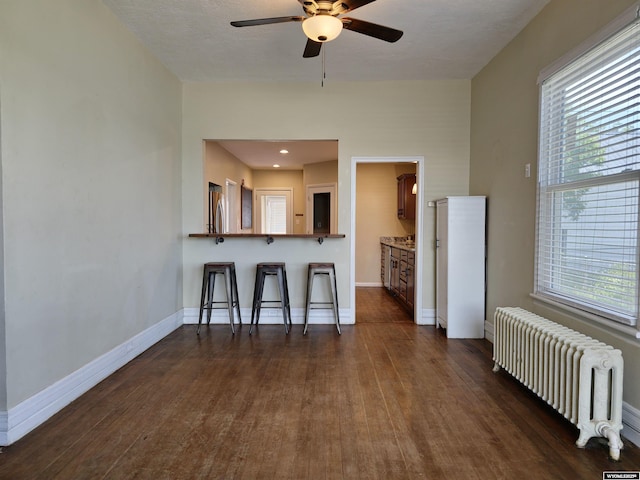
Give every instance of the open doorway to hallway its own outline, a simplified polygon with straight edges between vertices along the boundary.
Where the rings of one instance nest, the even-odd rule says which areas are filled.
[[[423,157],[394,157],[390,158],[352,158],[352,165],[352,261],[351,290],[356,322],[413,321],[420,324],[421,301],[422,267],[422,254],[420,245],[422,226],[421,190]],[[389,258],[385,256],[386,249],[381,248],[381,238],[393,239],[403,243],[403,258],[394,259],[395,263],[389,265]],[[415,204],[415,215],[406,216],[401,212],[403,205],[400,193],[408,193],[409,197]],[[399,188],[401,181],[412,178],[407,192]],[[397,277],[390,280],[387,274],[393,270]],[[393,288],[402,285],[403,289]]]

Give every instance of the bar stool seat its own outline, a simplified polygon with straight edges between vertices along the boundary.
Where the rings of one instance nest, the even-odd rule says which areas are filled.
[[[279,304],[282,311],[285,333],[288,334],[292,324],[291,317],[287,278],[285,264],[281,262],[273,263],[257,263],[253,301],[251,324],[249,334],[251,334],[254,324],[254,318],[256,327],[259,321],[261,309],[263,304]],[[279,296],[279,300],[264,300],[263,298],[265,279],[270,276],[275,276],[277,280],[277,285]]]
[[[228,309],[230,327],[232,334],[235,334],[234,319],[234,311],[236,311],[240,328],[242,323],[239,304],[236,275],[235,266],[234,262],[214,262],[204,264],[200,307],[197,334],[199,334],[204,310],[207,310],[207,325],[210,324],[212,309]],[[222,301],[214,301],[214,294],[215,280],[217,275],[224,275],[226,300]],[[219,304],[225,304],[225,306],[214,306]]]
[[[335,323],[338,333],[341,334],[337,291],[337,284],[334,263],[308,263],[308,273],[306,295],[305,322],[303,336],[307,334],[310,310],[316,308],[332,308],[334,315]],[[312,301],[313,285],[314,278],[318,275],[326,276],[330,281],[329,289],[331,293],[331,301]]]

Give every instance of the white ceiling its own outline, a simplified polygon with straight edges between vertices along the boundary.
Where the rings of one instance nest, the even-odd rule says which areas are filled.
[[[278,140],[266,141],[242,140],[222,140],[217,142],[222,147],[251,168],[258,169],[273,168],[274,163],[280,165],[279,169],[301,169],[302,165],[333,160],[338,160],[338,140],[314,141],[310,140],[298,141],[282,141]],[[289,151],[285,155],[279,152],[283,149]]]
[[[322,55],[306,59],[302,57],[306,39],[299,22],[237,28],[230,26],[230,21],[272,17],[305,15],[298,0],[102,0],[114,13],[169,70],[186,82],[235,81],[322,81]],[[347,16],[403,30],[404,35],[397,43],[389,43],[345,29],[337,39],[324,45],[326,81],[422,80],[427,79],[469,79],[478,73],[550,0],[378,0],[351,11]]]
[[[237,28],[231,26],[230,21],[286,16],[304,16],[299,0],[102,0],[114,13],[168,69],[184,82],[254,81],[264,82],[322,81],[323,57],[302,58],[306,39],[299,22],[284,23]],[[345,29],[337,39],[324,45],[326,82],[341,81],[427,80],[432,79],[469,79],[478,73],[550,0],[378,0],[349,12],[346,16],[402,30],[405,35],[395,43],[389,43]],[[299,163],[310,163],[337,158],[337,142],[288,142],[226,141],[222,146],[252,168],[267,168],[277,161],[284,168],[301,168]],[[276,152],[285,147],[292,153],[285,157]]]

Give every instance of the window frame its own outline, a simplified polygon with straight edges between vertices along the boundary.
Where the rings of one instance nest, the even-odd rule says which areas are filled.
[[[542,185],[540,180],[549,173],[540,167],[548,162],[543,156],[546,152],[542,150],[544,126],[544,121],[557,121],[557,117],[543,118],[543,82],[572,65],[576,61],[612,36],[640,20],[640,3],[630,8],[594,36],[541,71],[538,78],[539,98],[538,165],[539,179],[536,190],[537,194],[537,201],[535,243],[534,290],[531,296],[545,305],[573,314],[581,318],[596,322],[621,332],[640,338],[640,223],[636,229],[637,241],[635,258],[637,275],[635,288],[638,307],[634,318],[629,325],[629,318],[619,316],[603,307],[594,308],[578,298],[574,298],[546,290],[540,290],[541,280],[540,263],[541,235],[550,233],[543,231],[552,227],[548,220],[543,229],[539,223],[542,214],[552,222],[560,222],[556,214],[548,212],[557,206],[557,200],[552,198],[554,192],[567,191],[582,187],[611,184],[626,180],[631,180],[640,184],[640,169],[602,177],[554,184],[550,182]],[[553,249],[562,248],[555,242],[551,242]]]
[[[551,298],[560,303],[564,303],[575,308],[583,310],[610,320],[634,327],[638,325],[638,318],[640,314],[640,257],[638,250],[640,246],[640,222],[636,230],[638,239],[636,250],[636,277],[635,294],[638,310],[635,316],[624,315],[614,309],[603,306],[593,307],[586,301],[580,301],[573,297],[555,292],[550,289],[541,291],[537,288],[541,282],[538,277],[541,261],[538,250],[536,250],[536,276],[535,289],[538,296]],[[640,189],[640,170],[629,171],[611,175],[564,183],[558,183],[542,187],[538,183],[538,194],[539,198],[538,205],[539,210],[543,205],[542,196],[550,197],[557,194],[578,189],[593,187],[605,187],[625,183],[635,183]],[[555,232],[562,224],[558,213],[548,213],[559,208],[555,200],[544,202],[545,212],[538,211],[538,218],[543,217],[552,219],[545,227]],[[562,250],[565,246],[554,243],[550,247],[554,252],[550,255],[555,258],[557,250]],[[540,247],[540,225],[537,225],[536,243],[539,250]],[[636,198],[640,205],[640,194]],[[584,240],[590,237],[579,237]]]

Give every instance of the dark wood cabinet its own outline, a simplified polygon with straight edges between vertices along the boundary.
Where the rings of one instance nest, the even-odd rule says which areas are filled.
[[[400,250],[396,248],[391,248],[391,260],[390,265],[391,273],[390,290],[396,295],[400,295],[400,254]]]
[[[413,187],[416,183],[416,174],[404,174],[397,177],[397,215],[399,219],[415,220],[416,202],[416,196],[413,192]]]
[[[390,258],[388,263],[390,271],[389,291],[406,309],[413,313],[415,298],[415,253],[406,249],[390,247]]]
[[[381,282],[384,287],[388,288],[389,284],[389,280],[388,280],[390,273],[388,270],[390,267],[390,260],[388,257],[390,254],[390,249],[385,245],[381,243]]]
[[[407,251],[405,257],[401,261],[400,267],[401,269],[401,284],[404,280],[403,289],[404,287],[404,294],[403,299],[411,311],[413,311],[415,296],[415,253]]]

